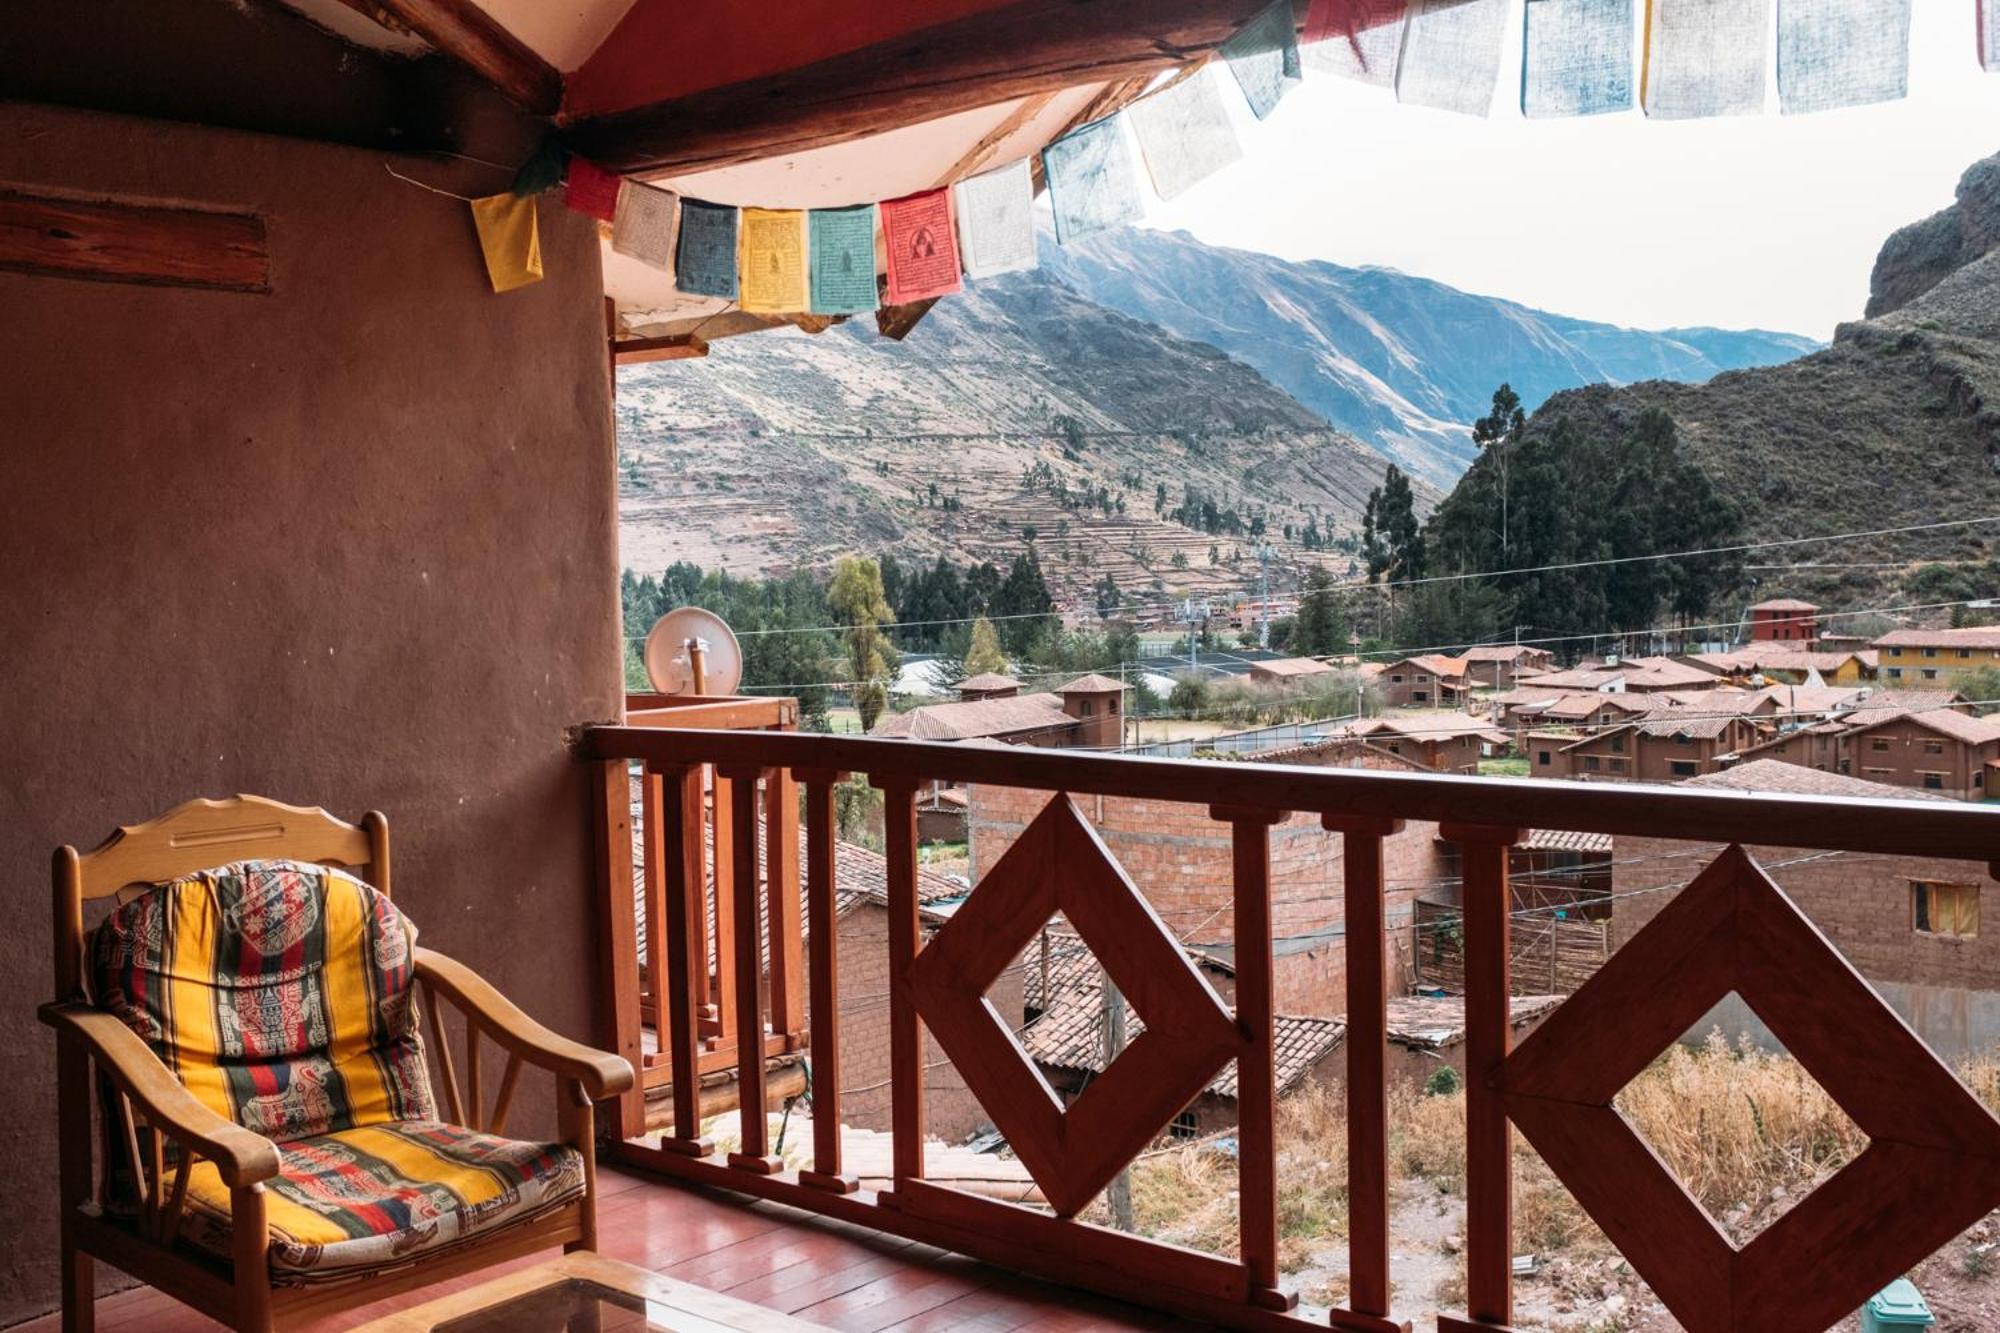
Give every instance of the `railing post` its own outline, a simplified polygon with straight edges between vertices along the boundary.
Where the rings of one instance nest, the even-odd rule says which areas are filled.
[[[1388,978],[1385,963],[1386,925],[1382,841],[1403,828],[1400,820],[1328,814],[1321,819],[1324,828],[1342,835],[1347,1011],[1346,1105],[1348,1114],[1349,1290],[1346,1307],[1329,1311],[1332,1327],[1375,1333],[1410,1327],[1391,1316],[1386,1070]]]
[[[1250,1301],[1269,1310],[1290,1310],[1297,1298],[1278,1289],[1278,1240],[1275,1131],[1276,1095],[1275,1081],[1274,968],[1270,871],[1270,828],[1289,816],[1283,811],[1215,806],[1210,817],[1232,824],[1236,1019],[1243,1043],[1238,1056],[1238,1189],[1241,1258],[1247,1270]]]
[[[1512,1317],[1512,1187],[1511,1128],[1495,1083],[1509,1050],[1511,1038],[1510,930],[1511,900],[1508,871],[1510,849],[1518,839],[1518,830],[1494,826],[1443,824],[1438,836],[1462,846],[1462,916],[1465,940],[1467,1199],[1466,1249],[1468,1309],[1464,1321],[1440,1315],[1440,1333],[1506,1328]]]
[[[637,919],[632,889],[633,873],[632,832],[630,824],[630,764],[621,759],[600,761],[593,766],[593,801],[597,814],[595,844],[600,899],[605,912],[606,931],[604,981],[606,987],[604,1007],[611,1029],[613,1051],[634,1067],[634,1086],[618,1098],[618,1127],[622,1137],[637,1137],[645,1133],[643,1024],[638,966]]]
[[[786,1038],[788,1048],[794,1047],[804,1028],[803,968],[800,908],[799,843],[800,825],[797,783],[788,769],[772,769],[766,778],[764,807],[765,833],[766,928],[769,933],[769,998],[771,1031]]]
[[[702,846],[705,818],[702,768],[668,766],[657,770],[663,786],[658,837],[648,836],[648,856],[658,849],[662,872],[661,921],[649,923],[649,932],[665,931],[664,974],[655,978],[656,1032],[669,1060],[673,1103],[673,1137],[662,1136],[662,1147],[688,1156],[707,1156],[713,1145],[701,1136],[699,1046],[695,977],[706,970],[701,901],[705,894],[705,865]]]
[[[810,996],[809,1000],[811,1093],[813,1121],[814,1158],[812,1168],[798,1172],[801,1183],[837,1193],[849,1193],[859,1188],[857,1178],[842,1171],[838,969],[835,790],[844,775],[835,771],[797,770],[791,778],[806,785],[806,867]]]
[[[768,1175],[782,1169],[782,1160],[770,1155],[765,1070],[765,1024],[760,996],[763,949],[763,923],[759,900],[759,781],[763,771],[751,766],[717,773],[728,780],[731,812],[735,1006],[740,1140],[740,1151],[728,1155],[730,1167]],[[718,862],[724,852],[718,843]]]
[[[885,832],[890,988],[890,1041],[893,1175],[896,1182],[923,1179],[926,1088],[923,1031],[910,990],[910,972],[920,948],[921,937],[917,877],[915,782],[904,778],[874,783],[883,791]]]
[[[708,1041],[711,1049],[733,1045],[738,1028],[736,968],[736,905],[734,845],[737,820],[736,782],[730,781],[720,765],[711,766],[712,792],[708,845],[713,889],[712,915],[708,920],[715,962],[715,981],[710,994],[715,1011],[714,1036]],[[704,909],[710,906],[704,894]]]

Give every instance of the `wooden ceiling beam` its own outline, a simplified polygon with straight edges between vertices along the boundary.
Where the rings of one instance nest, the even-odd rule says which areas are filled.
[[[788,71],[573,124],[566,135],[575,151],[615,171],[684,174],[805,151],[972,109],[1089,84],[1122,83],[1203,60],[1265,7],[1267,0],[1017,0],[1010,4]],[[441,0],[396,0],[395,9],[426,7]],[[1309,0],[1293,0],[1301,17]]]
[[[415,33],[444,55],[469,68],[514,103],[537,116],[553,116],[561,106],[563,83],[562,74],[470,0],[341,0],[349,7],[390,29]]]

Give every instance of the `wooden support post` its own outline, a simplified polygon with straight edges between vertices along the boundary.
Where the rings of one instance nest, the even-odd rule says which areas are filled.
[[[759,903],[759,769],[732,769],[726,774],[730,795],[734,933],[735,1029],[741,1151],[729,1154],[728,1164],[739,1169],[770,1175],[783,1168],[782,1160],[770,1155],[765,1070],[765,1027],[760,992],[763,946],[762,914]],[[724,853],[718,842],[718,863]]]
[[[886,872],[889,921],[890,1019],[893,1175],[896,1182],[924,1178],[925,1082],[923,1031],[910,989],[910,972],[919,952],[921,936],[917,887],[916,786],[911,781],[882,784],[887,858]]]
[[[622,759],[596,762],[592,770],[593,803],[597,810],[595,848],[599,897],[605,920],[604,997],[601,1008],[610,1030],[610,1048],[640,1072],[644,1064],[636,909],[632,893],[633,843],[630,822],[629,764]],[[617,1127],[621,1137],[636,1137],[645,1133],[644,1080],[635,1078],[633,1087],[617,1099]],[[650,983],[657,992],[659,984],[656,976]],[[658,927],[649,919],[649,932]]]
[[[838,969],[835,790],[844,775],[826,771],[798,771],[792,778],[806,785],[806,859],[810,997],[810,1057],[814,1150],[813,1168],[798,1172],[802,1184],[839,1193],[850,1193],[859,1188],[858,1179],[842,1170],[839,1025],[837,985]]]
[[[1347,966],[1346,1099],[1348,1116],[1349,1290],[1346,1306],[1329,1312],[1331,1326],[1376,1333],[1385,1327],[1407,1329],[1409,1324],[1391,1317],[1386,1071],[1387,1043],[1386,1007],[1388,979],[1385,961],[1386,931],[1382,840],[1401,830],[1401,820],[1326,815],[1322,826],[1342,835],[1344,875],[1344,940]]]
[[[766,776],[765,791],[766,920],[769,933],[769,999],[772,1033],[786,1038],[788,1048],[794,1048],[804,1031],[805,1004],[799,868],[800,829],[798,787],[789,769],[774,769]]]
[[[713,1145],[701,1136],[699,1097],[699,1049],[694,979],[706,970],[705,945],[700,928],[700,902],[704,894],[702,770],[698,766],[662,769],[666,790],[661,809],[678,813],[662,820],[659,843],[663,872],[662,925],[666,934],[665,976],[655,982],[657,1033],[670,1061],[673,1099],[673,1137],[661,1139],[665,1149],[691,1156],[707,1156]]]
[[[1127,1027],[1125,1019],[1125,1002],[1109,972],[1103,971],[1100,982],[1103,1068],[1108,1069],[1126,1047]],[[1128,1165],[1114,1177],[1105,1192],[1114,1228],[1129,1233],[1135,1230],[1130,1170]]]
[[[1238,1178],[1241,1257],[1247,1272],[1250,1302],[1274,1310],[1290,1309],[1296,1298],[1278,1289],[1278,1244],[1275,1127],[1276,1097],[1270,858],[1270,826],[1288,817],[1285,812],[1248,808],[1213,807],[1210,817],[1231,822],[1233,840],[1234,938],[1236,953],[1236,1019],[1242,1043],[1238,1056]]]
[[[1476,1323],[1506,1326],[1512,1317],[1512,1185],[1511,1130],[1495,1083],[1510,1046],[1511,1031],[1509,850],[1519,835],[1514,828],[1441,824],[1440,836],[1462,848],[1462,908],[1465,940],[1467,1197],[1466,1240],[1468,1319]]]

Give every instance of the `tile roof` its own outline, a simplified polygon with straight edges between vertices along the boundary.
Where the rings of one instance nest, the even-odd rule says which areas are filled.
[[[1610,853],[1613,845],[1612,835],[1559,829],[1530,829],[1525,832],[1518,846],[1533,851],[1544,851]]]
[[[1750,697],[1757,699],[1770,699],[1781,714],[1826,714],[1862,701],[1865,691],[1863,687],[1799,686],[1778,685],[1767,686]]]
[[[1088,981],[1057,989],[1054,1002],[1022,1032],[1023,1049],[1035,1062],[1075,1072],[1094,1073],[1103,1071],[1102,999],[1093,958]],[[1301,1081],[1321,1059],[1336,1050],[1345,1036],[1345,1023],[1333,1018],[1278,1015],[1274,1017],[1276,1091],[1282,1095]],[[1236,1062],[1232,1061],[1211,1080],[1204,1091],[1233,1100],[1237,1094]],[[1144,1031],[1144,1024],[1126,1001],[1126,1028],[1128,1041]]]
[[[1873,641],[1873,647],[1938,647],[2000,649],[2000,626],[1985,626],[1941,629],[1913,629],[1894,631]]]
[[[1528,687],[1585,690],[1594,690],[1618,682],[1626,674],[1623,670],[1608,668],[1584,668],[1580,667],[1519,678],[1516,684]]]
[[[960,682],[958,686],[960,690],[970,690],[977,692],[1020,688],[1022,682],[1003,673],[987,672],[970,677]]]
[[[959,701],[923,706],[900,713],[884,714],[870,734],[877,737],[945,741],[1004,736],[1078,726],[1078,722],[1063,712],[1060,701],[1053,693]]]
[[[1526,657],[1546,657],[1553,656],[1547,650],[1524,645],[1496,645],[1470,648],[1459,655],[1464,662],[1513,662]]]
[[[1970,716],[1948,709],[1936,709],[1920,712],[1902,712],[1855,723],[1851,730],[1857,734],[1902,721],[1909,721],[1966,744],[1979,745],[2000,741],[2000,721],[1991,718]]]
[[[1387,1023],[1389,1039],[1397,1044],[1418,1049],[1434,1050],[1458,1044],[1465,1037],[1465,1002],[1462,996],[1392,996],[1387,1002]],[[1564,997],[1554,995],[1514,997],[1509,1004],[1512,1025],[1520,1026],[1552,1010]]]
[[[1331,673],[1335,668],[1329,664],[1312,658],[1285,658],[1253,664],[1252,675],[1260,673],[1288,677],[1299,677]]]
[[[1462,659],[1440,654],[1422,654],[1404,658],[1389,665],[1412,664],[1441,677],[1448,678],[1462,677],[1467,663]]]
[[[1819,609],[1818,605],[1798,599],[1788,598],[1774,598],[1751,605],[1748,609],[1752,611],[1815,611]]]
[[[1124,683],[1101,674],[1091,673],[1072,680],[1056,688],[1054,694],[1123,692],[1127,688]]]
[[[1759,759],[1682,781],[1681,786],[1756,792],[1770,792],[1901,800],[1919,799],[1934,800],[1949,799],[1938,794],[1915,788],[1889,785],[1816,769],[1780,760]]]

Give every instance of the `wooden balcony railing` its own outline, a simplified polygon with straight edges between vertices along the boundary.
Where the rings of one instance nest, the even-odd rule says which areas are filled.
[[[1519,1129],[1678,1320],[1695,1333],[1806,1333],[1827,1327],[2000,1202],[2000,1126],[1742,850],[1748,844],[1992,863],[2000,856],[2000,811],[1943,802],[1895,802],[1268,766],[827,737],[775,731],[692,731],[633,726],[591,729],[582,748],[603,774],[606,901],[631,913],[625,790],[631,764],[646,772],[645,872],[666,929],[647,932],[666,1035],[660,1067],[674,1086],[672,1127],[641,1138],[628,1108],[622,1159],[676,1177],[772,1199],[1234,1329],[1305,1327],[1279,1280],[1273,1061],[1271,825],[1305,811],[1344,843],[1350,1288],[1332,1326],[1381,1332],[1408,1326],[1392,1312],[1389,1264],[1383,845],[1408,820],[1434,821],[1461,848],[1466,1012],[1467,1309],[1440,1329],[1506,1329],[1513,1314],[1512,1131]],[[1865,1152],[1748,1244],[1735,1247],[1611,1106],[1623,1085],[1732,990],[1741,995],[1872,1140]],[[1509,849],[1528,827],[1721,844],[1725,850],[1517,1048],[1511,1043]],[[833,788],[858,773],[882,792],[886,814],[894,1180],[880,1193],[859,1192],[840,1161]],[[1217,1001],[1073,803],[1085,795],[1201,803],[1232,838],[1236,988],[1233,1008]],[[1239,1255],[1223,1258],[1084,1223],[1076,1217],[1230,1059],[1238,1062]],[[982,996],[1054,912],[1064,913],[1145,1022],[1145,1030],[1066,1110]],[[789,1173],[770,1155],[761,1116],[745,1116],[741,1148],[721,1159],[701,1137],[696,1081],[730,1034],[746,1106],[756,1106],[765,1053],[800,1031],[795,876],[803,864],[809,921],[810,1049],[816,1096],[812,1168]],[[919,923],[915,810],[918,792],[937,780],[1047,791],[1048,805],[926,944]],[[1037,1183],[1055,1215],[961,1192],[924,1180],[924,1029],[928,1028]],[[711,969],[701,919],[707,817],[733,933]],[[757,984],[765,923],[772,931],[768,988]],[[734,992],[733,1024],[715,1013],[718,996]],[[773,896],[758,913],[759,857]],[[631,958],[613,984],[633,989]],[[802,829],[791,784],[805,791]]]

